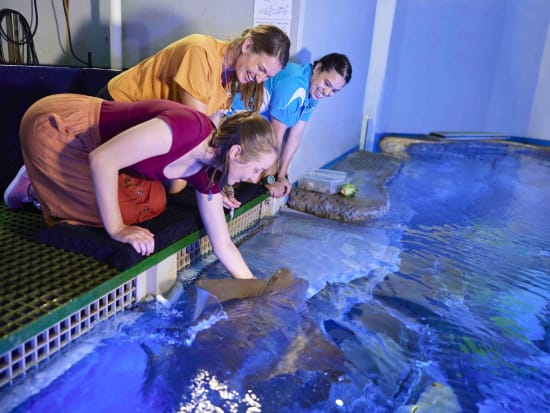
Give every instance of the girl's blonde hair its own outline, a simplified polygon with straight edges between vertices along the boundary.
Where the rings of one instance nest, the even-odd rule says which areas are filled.
[[[226,187],[229,170],[230,150],[233,145],[241,145],[241,161],[246,162],[256,160],[265,154],[274,153],[279,154],[278,142],[271,126],[269,122],[256,112],[251,112],[243,111],[235,114],[224,119],[219,126],[218,130],[214,132],[213,138],[210,142],[210,146],[216,149],[216,154],[214,160],[215,169],[210,170],[210,184],[217,182],[220,188]]]

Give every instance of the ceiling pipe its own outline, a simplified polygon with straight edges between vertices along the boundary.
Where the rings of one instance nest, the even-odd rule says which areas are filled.
[[[122,27],[121,23],[122,17],[121,4],[121,0],[110,0],[110,23],[109,27],[110,43],[110,63],[111,69],[122,70]]]

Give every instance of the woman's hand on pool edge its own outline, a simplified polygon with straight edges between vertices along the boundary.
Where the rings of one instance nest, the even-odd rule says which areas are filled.
[[[151,255],[154,251],[155,248],[154,235],[151,231],[146,228],[135,226],[125,225],[110,234],[111,238],[117,241],[130,244],[140,255],[147,256]]]
[[[269,192],[270,192],[270,196],[276,198],[280,198],[289,194],[291,190],[292,186],[289,181],[285,177],[281,180],[277,180],[274,184],[267,184],[265,185]]]

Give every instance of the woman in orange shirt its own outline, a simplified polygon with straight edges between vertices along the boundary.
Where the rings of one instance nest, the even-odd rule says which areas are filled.
[[[211,36],[200,34],[193,34],[177,40],[147,59],[115,76],[97,96],[108,100],[125,101],[136,101],[150,99],[166,99],[181,102],[206,114],[215,120],[219,120],[219,112],[230,107],[232,94],[248,84],[244,90],[250,92],[255,88],[257,94],[261,87],[255,87],[276,74],[286,66],[289,58],[290,39],[279,27],[269,25],[260,25],[243,31],[240,37],[230,42],[219,40]]]

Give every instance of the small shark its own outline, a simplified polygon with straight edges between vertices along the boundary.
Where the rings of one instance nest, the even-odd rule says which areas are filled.
[[[262,295],[245,298],[224,300],[219,306],[207,306],[195,321],[191,320],[179,329],[176,322],[157,322],[159,326],[149,340],[144,340],[140,343],[147,356],[142,392],[144,404],[164,411],[169,406],[182,407],[195,411],[202,402],[207,402],[229,412],[236,405],[245,409],[260,405],[264,411],[277,411],[283,406],[301,406],[305,408],[328,402],[333,384],[349,382],[349,362],[339,347],[333,343],[310,317],[305,304],[308,282],[300,278],[293,278],[292,285]],[[200,290],[189,287],[173,311],[176,315],[182,312],[193,313],[190,307]],[[191,342],[186,342],[185,338],[196,325],[216,317],[216,322],[204,324],[208,327],[198,331]],[[362,390],[350,383],[358,397]],[[273,388],[280,388],[274,395]]]
[[[220,304],[228,301],[260,296],[268,294],[290,287],[295,281],[291,271],[285,268],[282,268],[276,271],[274,275],[266,279],[238,279],[234,278],[226,279],[200,279],[195,282],[197,290],[197,302],[193,319],[196,320],[204,310],[209,301],[208,295],[215,297]]]
[[[372,281],[367,277],[361,277],[347,283],[330,283],[322,290],[308,300],[308,307],[329,338],[340,348],[352,366],[352,377],[358,384],[362,380],[369,393],[370,401],[380,405],[404,406],[410,399],[410,389],[417,386],[426,386],[430,391],[418,402],[429,403],[440,403],[440,399],[446,398],[452,408],[460,406],[452,388],[443,384],[447,376],[434,361],[418,359],[410,355],[421,354],[420,344],[426,331],[425,326],[418,321],[419,315],[437,318],[437,315],[426,308],[394,295],[379,287],[372,289]],[[340,299],[342,297],[359,297],[356,301]],[[447,413],[461,410],[440,410]],[[417,410],[401,410],[402,413]],[[437,383],[432,389],[431,383]],[[431,412],[440,412],[434,408]],[[367,298],[372,290],[372,296]]]

